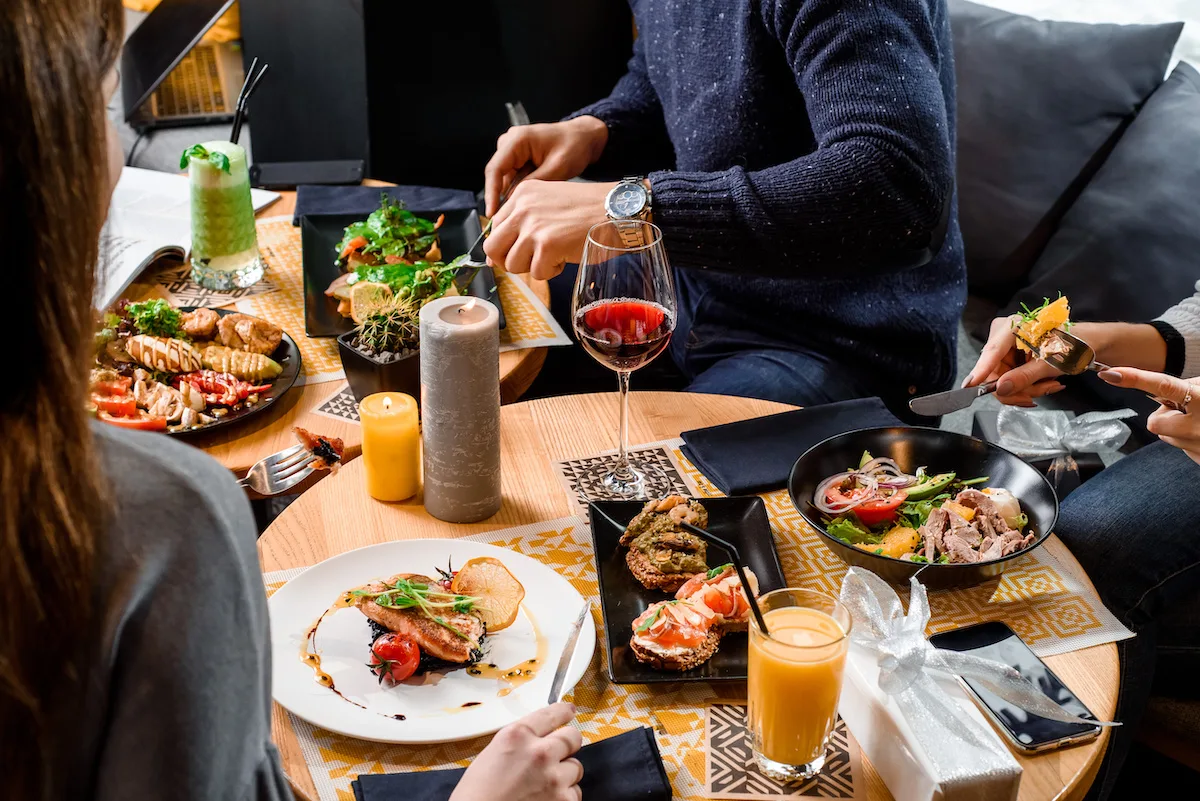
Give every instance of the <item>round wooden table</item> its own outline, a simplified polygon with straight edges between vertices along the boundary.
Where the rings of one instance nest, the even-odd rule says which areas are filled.
[[[261,458],[295,444],[292,426],[301,426],[344,441],[347,461],[356,458],[361,452],[361,431],[359,425],[312,414],[336,389],[340,382],[325,382],[297,387],[288,392],[267,411],[240,425],[189,438],[189,443],[201,448],[240,477]],[[539,373],[546,358],[546,348],[531,348],[501,353],[499,362],[502,403],[513,403],[527,391]],[[292,215],[295,209],[295,192],[281,192],[281,198],[258,214],[259,218]],[[124,294],[125,298],[136,299],[165,295],[157,285],[136,282]],[[520,275],[515,277],[526,282],[542,302],[550,306],[549,284]],[[325,473],[318,473],[295,489],[301,493],[324,477]],[[295,338],[305,335],[303,331],[288,331]],[[369,180],[368,185],[384,185]]]
[[[443,523],[426,514],[418,499],[401,504],[386,504],[372,500],[363,489],[362,460],[350,464],[290,505],[258,541],[262,571],[267,572],[312,565],[347,550],[398,539],[456,537],[559,518],[574,512],[552,463],[613,449],[618,424],[615,394],[558,397],[515,404],[502,409],[502,478],[504,506],[494,518],[469,526]],[[792,407],[769,402],[730,397],[692,394],[632,393],[630,400],[630,442],[650,442],[677,437],[682,431],[784,411]],[[1082,799],[1096,775],[1107,743],[1107,728],[1098,740],[1076,747],[1018,759],[1023,768],[1019,800]],[[1113,718],[1119,685],[1116,645],[1106,644],[1047,658],[1046,662],[1102,720]],[[302,791],[315,798],[311,778],[285,712],[275,704],[273,716],[274,737],[282,755],[285,770]],[[1055,536],[1044,544],[1058,560],[1091,586],[1078,563]],[[871,801],[885,801],[892,797],[864,756],[864,772]]]

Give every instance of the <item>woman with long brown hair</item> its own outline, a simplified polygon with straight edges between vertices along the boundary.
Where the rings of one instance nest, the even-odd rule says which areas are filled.
[[[255,548],[255,527],[248,503],[228,472],[201,452],[159,435],[116,430],[90,421],[85,409],[94,320],[92,300],[100,230],[123,159],[103,106],[116,88],[123,15],[120,0],[3,0],[0,4],[0,240],[3,244],[7,387],[0,397],[0,765],[0,799],[170,799],[227,801],[291,798],[270,737],[269,623]],[[581,745],[578,731],[565,726],[575,710],[562,703],[535,713],[500,733],[455,790],[455,801],[577,799],[582,768],[571,756]]]

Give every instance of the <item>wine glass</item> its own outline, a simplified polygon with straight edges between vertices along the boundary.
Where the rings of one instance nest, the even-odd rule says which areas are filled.
[[[630,374],[651,361],[665,350],[676,323],[676,299],[671,269],[664,249],[661,230],[649,223],[636,220],[611,220],[593,226],[588,233],[575,285],[572,312],[574,329],[582,345],[592,357],[617,373],[620,393],[620,428],[618,457],[611,471],[604,476],[603,485],[615,496],[633,498],[644,496],[646,475],[628,460],[628,395]]]

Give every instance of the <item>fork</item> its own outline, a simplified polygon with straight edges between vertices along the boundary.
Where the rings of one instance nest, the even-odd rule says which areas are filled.
[[[1074,376],[1089,371],[1099,372],[1111,369],[1109,365],[1097,361],[1094,349],[1082,339],[1060,328],[1055,328],[1049,334],[1070,347],[1066,352],[1044,353],[1044,346],[1036,347],[1018,332],[1015,333],[1017,339],[1030,348],[1037,357],[1064,374]],[[1178,411],[1186,410],[1174,401],[1145,393],[1162,406]]]
[[[268,456],[253,465],[247,473],[246,477],[239,481],[239,486],[250,489],[262,496],[268,496],[281,494],[294,487],[310,476],[315,470],[308,464],[313,454],[300,444]]]

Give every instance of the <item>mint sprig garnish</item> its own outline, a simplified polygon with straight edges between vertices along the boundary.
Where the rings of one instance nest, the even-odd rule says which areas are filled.
[[[215,168],[231,175],[231,165],[227,155],[216,151],[210,151],[198,144],[190,147],[181,154],[180,169],[186,169],[192,159],[206,160]]]

